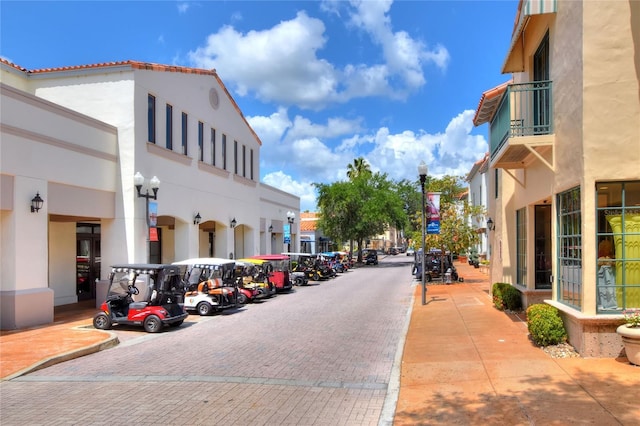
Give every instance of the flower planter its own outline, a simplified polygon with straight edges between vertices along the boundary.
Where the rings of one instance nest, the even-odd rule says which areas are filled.
[[[637,365],[640,365],[640,327],[630,327],[625,324],[618,326],[616,331],[622,338],[625,350],[626,356],[630,363]]]

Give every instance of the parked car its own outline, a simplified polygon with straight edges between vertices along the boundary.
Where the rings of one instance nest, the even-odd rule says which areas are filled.
[[[109,276],[110,283],[106,299],[101,306],[101,311],[94,316],[93,324],[96,329],[107,330],[118,324],[124,325],[141,326],[149,333],[155,333],[161,331],[164,326],[179,327],[188,316],[183,305],[183,293],[184,289],[181,277],[181,271],[178,266],[165,264],[122,264],[112,266],[112,270]]]
[[[415,256],[415,250],[412,248],[410,248],[406,250],[406,256]]]
[[[238,306],[238,291],[234,276],[235,261],[219,258],[193,258],[173,263],[184,268],[183,277],[185,288],[185,297],[184,306],[187,311],[197,311],[199,315],[207,315]]]
[[[363,253],[363,261],[365,265],[378,265],[378,257],[377,250],[368,250]]]

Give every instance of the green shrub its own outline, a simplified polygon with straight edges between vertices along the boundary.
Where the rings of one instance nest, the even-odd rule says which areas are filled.
[[[522,306],[522,302],[521,295],[520,291],[513,286],[509,285],[502,290],[502,298],[504,306],[506,306],[506,309],[513,311],[521,310]]]
[[[496,308],[500,310],[510,310],[514,311],[522,309],[521,295],[519,290],[513,286],[507,283],[494,283],[492,288],[493,302]]]
[[[538,346],[547,346],[565,342],[567,338],[567,334],[557,308],[546,304],[535,304],[528,307],[527,312],[527,326],[532,339]]]
[[[507,287],[512,287],[507,283],[494,283],[492,288],[492,292],[493,302],[495,307],[500,310],[505,310],[506,306],[503,295]]]

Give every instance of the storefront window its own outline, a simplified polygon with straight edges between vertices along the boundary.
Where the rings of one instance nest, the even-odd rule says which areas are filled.
[[[597,277],[597,306],[598,312],[605,312],[619,311],[623,309],[640,307],[640,181],[628,182],[603,182],[596,184],[597,210],[597,218],[598,222],[596,231],[597,251],[596,273]]]
[[[558,292],[557,296],[559,301],[573,307],[580,309],[582,302],[582,252],[581,219],[581,198],[579,188],[575,188],[557,195],[558,218],[558,274]]]

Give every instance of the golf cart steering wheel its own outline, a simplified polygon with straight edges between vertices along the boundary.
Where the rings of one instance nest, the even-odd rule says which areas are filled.
[[[139,289],[137,287],[130,285],[128,287],[128,292],[133,295],[138,295],[139,293]]]

